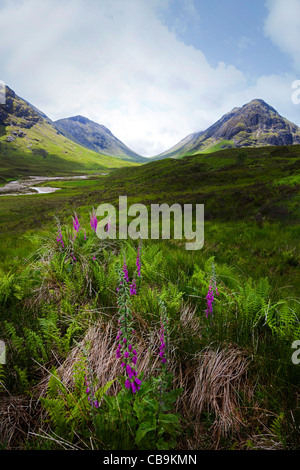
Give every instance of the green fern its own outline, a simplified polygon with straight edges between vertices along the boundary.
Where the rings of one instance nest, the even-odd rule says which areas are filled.
[[[273,435],[281,442],[284,447],[286,447],[286,437],[284,433],[284,419],[285,421],[284,413],[282,412],[275,418],[270,426],[270,429]]]
[[[5,321],[4,324],[5,330],[8,335],[10,338],[12,346],[18,353],[20,353],[24,351],[24,339],[17,335],[16,329],[14,325],[12,323]]]
[[[24,334],[26,346],[29,353],[32,357],[38,361],[42,358],[44,362],[47,362],[49,359],[47,352],[45,348],[44,343],[42,336],[37,333],[34,331],[25,327],[24,330]]]
[[[266,312],[265,319],[265,323],[271,330],[275,334],[282,337],[289,338],[287,337],[298,339],[299,324],[299,320],[293,309],[290,307],[286,301],[280,301],[271,306],[269,304]]]
[[[160,298],[167,304],[168,310],[170,313],[170,315],[174,314],[180,310],[180,307],[182,302],[183,292],[179,291],[177,285],[172,283],[168,282],[168,284],[163,286]]]
[[[29,389],[30,385],[30,382],[28,376],[27,371],[16,365],[14,367],[15,372],[16,371],[19,382],[19,389],[24,391]]]
[[[5,378],[6,377],[4,365],[1,362],[0,365],[0,391],[3,386],[4,388]]]
[[[1,304],[5,305],[8,301],[10,297],[20,300],[22,299],[22,290],[21,286],[17,283],[15,274],[4,274],[0,269],[0,304]]]
[[[75,431],[84,438],[88,439],[92,434],[92,427],[94,426],[93,415],[93,409],[88,402],[86,393],[85,378],[87,367],[86,359],[83,355],[74,366],[73,373],[73,384],[68,388],[63,384],[58,375],[57,371],[53,371],[49,380],[47,391],[47,396],[40,399],[43,406],[47,411],[49,416],[49,420],[53,427],[53,431],[58,435],[72,442],[74,438]],[[110,381],[106,385],[95,392],[95,398],[100,402],[114,381]]]

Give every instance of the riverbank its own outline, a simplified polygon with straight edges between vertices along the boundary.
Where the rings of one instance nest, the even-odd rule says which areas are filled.
[[[0,196],[14,196],[25,195],[44,194],[48,194],[59,190],[60,188],[48,186],[44,186],[40,187],[38,186],[47,182],[56,181],[62,181],[76,179],[88,179],[91,175],[82,175],[78,176],[74,176],[64,177],[56,176],[58,177],[36,176],[29,176],[29,178],[12,181],[6,184],[0,188]],[[101,175],[106,175],[109,173],[103,173]]]

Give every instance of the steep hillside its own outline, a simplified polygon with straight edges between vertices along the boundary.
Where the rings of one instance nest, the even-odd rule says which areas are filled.
[[[97,153],[71,141],[57,131],[49,118],[36,108],[15,94],[10,88],[6,86],[6,104],[0,106],[0,178],[5,179],[31,174],[60,174],[65,173],[94,171],[125,166],[131,164],[122,160]]]
[[[211,152],[226,148],[241,147],[255,147],[289,145],[300,144],[300,128],[286,119],[279,115],[277,111],[262,100],[256,99],[240,108],[235,108],[224,116],[205,131],[194,133],[189,135],[169,150],[155,157],[157,159],[169,157],[178,157],[189,154],[190,155],[201,152]]]
[[[114,136],[110,130],[104,126],[92,121],[85,117],[79,115],[72,117],[58,120],[54,122],[54,125],[57,130],[65,136],[77,143],[102,154],[112,156],[123,159],[138,162],[146,162],[147,159],[137,154],[130,149],[122,142]]]

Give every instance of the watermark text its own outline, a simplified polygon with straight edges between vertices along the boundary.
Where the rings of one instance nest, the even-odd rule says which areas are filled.
[[[118,219],[118,238],[121,239],[146,239],[150,238],[154,240],[163,239],[171,239],[172,235],[175,240],[185,240],[185,250],[198,250],[202,248],[204,244],[204,204],[185,204],[182,206],[178,204],[169,205],[165,203],[161,204],[151,204],[150,212],[144,204],[137,203],[128,207],[127,200],[127,196],[119,196]],[[96,213],[98,218],[97,233],[98,238],[103,239],[117,239],[117,213],[115,208],[112,204],[106,203],[98,206]]]
[[[0,80],[0,105],[5,105],[6,103],[6,87],[4,82]]]
[[[292,88],[296,90],[292,93],[292,103],[296,105],[300,104],[300,80],[295,80],[292,84]]]

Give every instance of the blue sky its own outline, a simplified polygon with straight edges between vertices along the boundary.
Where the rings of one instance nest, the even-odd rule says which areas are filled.
[[[241,69],[253,80],[263,74],[283,73],[291,67],[291,60],[287,55],[282,53],[264,33],[264,22],[268,14],[268,10],[266,2],[262,0],[252,0],[248,1],[242,0],[198,0],[192,1],[173,0],[161,13],[162,20],[170,30],[174,31],[177,37],[187,45],[190,45],[203,52],[211,65],[215,67],[220,62],[230,63]]]
[[[0,78],[18,94],[42,110],[53,120],[80,114],[108,127],[115,135],[131,148],[142,155],[151,156],[166,150],[191,133],[203,130],[233,108],[244,104],[255,98],[262,98],[287,118],[300,126],[300,106],[292,102],[292,83],[300,78],[300,0],[42,0],[0,0]]]

